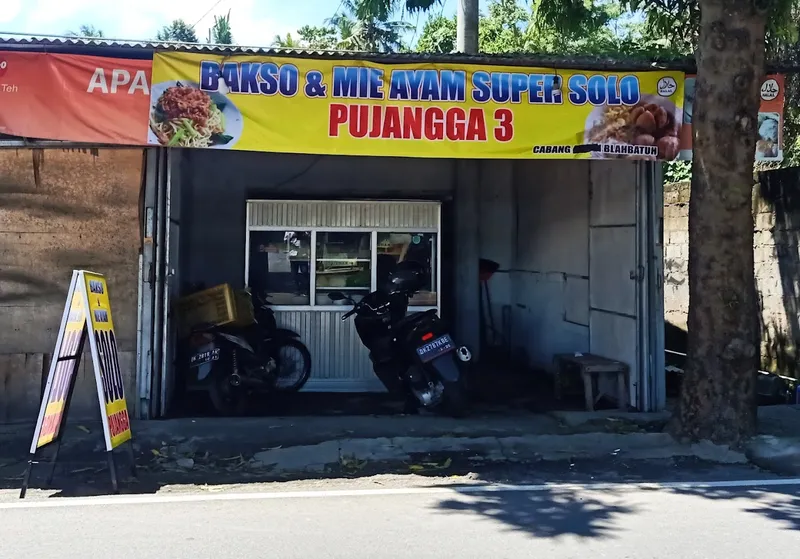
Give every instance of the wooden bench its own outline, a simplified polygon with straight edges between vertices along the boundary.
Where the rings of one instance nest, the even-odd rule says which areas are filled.
[[[629,374],[628,364],[591,354],[572,353],[574,354],[559,354],[554,357],[554,376],[555,396],[557,401],[562,400],[565,377],[582,378],[586,410],[593,411],[596,404],[606,394],[601,391],[600,378],[606,378],[612,380],[616,388],[616,394],[611,395],[617,402],[619,409],[627,411],[628,407],[627,386],[627,381]]]

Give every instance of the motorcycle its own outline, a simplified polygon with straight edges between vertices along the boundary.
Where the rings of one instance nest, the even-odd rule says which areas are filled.
[[[412,262],[402,262],[389,277],[387,285],[367,295],[358,302],[340,292],[329,292],[329,297],[333,302],[342,301],[355,306],[342,317],[342,322],[355,315],[355,327],[362,344],[368,349],[375,373],[390,393],[404,393],[406,397],[406,411],[413,413],[421,408],[439,411],[457,417],[464,416],[468,410],[468,399],[464,376],[461,369],[471,360],[471,354],[465,346],[456,346],[444,322],[438,315],[436,310],[407,314],[410,297],[421,288],[423,274],[420,266]]]
[[[245,413],[251,396],[255,393],[282,392],[297,392],[307,383],[311,370],[311,355],[296,332],[278,327],[266,295],[259,297],[252,295],[255,323],[249,326],[236,328],[212,326],[196,328],[189,337],[184,363],[186,388],[191,391],[207,391],[214,408],[220,415],[241,415]],[[294,366],[292,355],[299,358],[299,366]]]

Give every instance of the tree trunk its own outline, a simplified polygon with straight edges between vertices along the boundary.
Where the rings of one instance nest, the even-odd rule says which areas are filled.
[[[697,55],[697,83],[694,119],[693,169],[689,214],[689,269],[688,357],[678,416],[680,434],[694,440],[707,439],[717,443],[737,445],[756,432],[756,401],[755,386],[759,357],[758,306],[754,274],[752,200],[753,174],[760,87],[764,72],[765,0],[700,0],[701,25]]]
[[[479,4],[478,0],[458,0],[457,15],[457,51],[461,53],[472,54],[478,54],[479,50]]]

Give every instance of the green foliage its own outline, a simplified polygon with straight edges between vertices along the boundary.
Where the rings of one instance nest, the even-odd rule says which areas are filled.
[[[305,48],[319,50],[331,50],[336,48],[339,41],[336,29],[330,26],[311,26],[305,25],[298,30],[298,34],[302,43]]]
[[[365,10],[373,14],[391,14],[403,9],[411,13],[428,11],[435,6],[443,4],[444,0],[365,0],[364,4]]]
[[[530,19],[530,13],[515,0],[492,0],[488,6],[488,16],[481,18],[479,24],[479,47],[481,51],[493,54],[523,52],[529,48],[528,26]]]
[[[232,45],[234,42],[230,22],[230,9],[225,16],[214,16],[214,23],[209,32],[209,43],[227,45]]]
[[[380,3],[376,4],[373,0],[343,0],[342,5],[342,10],[326,21],[326,25],[334,29],[338,36],[336,47],[345,50],[350,50],[372,52],[396,52],[403,47],[402,34],[414,28],[411,24],[402,20],[392,19],[398,8],[398,2],[388,2],[384,5]]]
[[[673,183],[687,181],[691,180],[692,169],[692,165],[690,161],[673,161],[665,163],[663,168],[664,174],[664,182],[669,183]]]
[[[169,25],[165,26],[157,32],[157,41],[167,41],[191,43],[197,43],[198,41],[194,28],[182,19],[176,19]]]
[[[419,52],[446,54],[456,51],[457,22],[455,16],[451,17],[438,16],[430,16],[424,25],[415,49]]]
[[[102,29],[98,28],[93,25],[89,24],[84,24],[79,27],[77,31],[69,31],[65,34],[70,37],[93,38],[104,38],[105,35]]]
[[[319,50],[346,50],[372,52],[397,52],[407,49],[402,39],[406,33],[414,28],[410,23],[394,17],[403,9],[400,1],[352,0],[343,0],[339,11],[319,26],[304,25],[297,32],[297,36],[275,37],[273,46]]]
[[[536,0],[531,4],[523,0],[490,0],[479,24],[479,47],[482,52],[497,54],[506,53],[533,53],[616,56],[623,55],[629,58],[651,59],[655,57],[672,57],[683,53],[664,41],[651,40],[646,33],[644,22],[637,21],[632,14],[624,9],[621,2],[613,0],[597,1],[591,4],[581,5],[580,13],[586,14],[586,18],[578,26],[550,25],[547,18],[551,17],[546,0]],[[455,50],[456,32],[456,20],[431,14],[419,38],[416,49],[422,52],[448,53]]]
[[[272,42],[272,46],[283,48],[302,49],[307,47],[301,37],[300,39],[293,37],[291,33],[287,33],[285,37],[276,34]]]

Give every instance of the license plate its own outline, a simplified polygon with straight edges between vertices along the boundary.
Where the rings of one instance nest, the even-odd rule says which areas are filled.
[[[456,348],[451,338],[448,334],[446,334],[416,349],[418,355],[423,362],[426,363]]]
[[[210,362],[219,360],[220,354],[220,348],[215,348],[215,349],[198,353],[191,357],[190,362],[190,367],[196,367]]]

